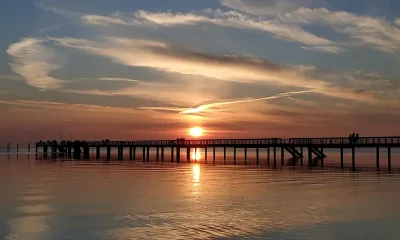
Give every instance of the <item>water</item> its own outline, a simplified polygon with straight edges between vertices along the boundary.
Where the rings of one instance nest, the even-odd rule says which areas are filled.
[[[204,164],[143,163],[142,161],[53,161],[35,160],[34,155],[18,155],[0,155],[0,237],[7,239],[325,239],[399,239],[400,233],[398,226],[400,219],[400,175],[374,171],[352,173],[347,171],[300,170],[285,168],[276,171],[256,166],[231,166]]]

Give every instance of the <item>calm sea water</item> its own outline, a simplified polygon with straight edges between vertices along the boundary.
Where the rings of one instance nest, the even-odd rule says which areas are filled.
[[[234,166],[195,164],[181,164],[134,161],[64,161],[36,160],[34,155],[3,155],[0,159],[0,237],[7,239],[325,239],[400,239],[400,175],[372,171],[352,173],[348,171],[292,169],[288,168],[273,170],[258,166]]]

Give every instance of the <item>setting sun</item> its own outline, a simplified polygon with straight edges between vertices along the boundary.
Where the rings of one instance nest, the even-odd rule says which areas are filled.
[[[199,137],[203,135],[204,130],[202,128],[198,127],[194,127],[190,129],[189,132],[191,136],[195,137]]]

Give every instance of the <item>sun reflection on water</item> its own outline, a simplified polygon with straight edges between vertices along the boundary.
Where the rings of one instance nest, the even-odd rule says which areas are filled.
[[[196,187],[199,185],[200,181],[200,165],[198,164],[194,164],[192,169],[193,177],[193,186]]]

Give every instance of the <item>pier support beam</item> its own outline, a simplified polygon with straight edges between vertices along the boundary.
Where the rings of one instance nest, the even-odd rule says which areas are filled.
[[[96,158],[97,160],[100,159],[100,147],[96,147]]]
[[[159,161],[159,147],[157,147],[156,150],[156,160]]]
[[[356,148],[352,147],[352,169],[354,172],[356,167],[355,162],[355,149]]]
[[[176,156],[177,162],[178,163],[180,163],[180,157],[181,153],[180,152],[180,148],[178,145],[177,150]]]
[[[270,166],[270,147],[268,147],[267,150],[267,165]]]
[[[122,147],[118,147],[117,156],[118,154],[118,160],[123,160],[123,148]]]
[[[70,146],[68,146],[67,151],[67,156],[68,158],[72,158],[72,147]]]
[[[341,169],[344,169],[344,150],[342,147],[340,150],[340,156],[341,162],[340,163]]]
[[[274,164],[274,168],[278,167],[277,166],[276,159],[277,161],[276,156],[276,148],[274,145],[273,150],[273,156]]]
[[[111,147],[107,147],[106,159],[109,160],[111,159]]]
[[[190,152],[191,150],[188,146],[187,150],[186,157],[187,162],[190,163]]]
[[[308,166],[311,167],[312,167],[312,148],[310,147],[308,147]]]
[[[301,156],[300,161],[300,165],[303,166],[304,154],[303,147],[300,147],[300,152]]]
[[[142,149],[142,161],[145,161],[146,159],[146,149],[144,146]]]
[[[171,147],[171,162],[174,162],[174,147]]]
[[[147,151],[146,160],[149,161],[150,161],[150,147],[147,147]]]
[[[256,164],[259,165],[259,148],[256,148]]]
[[[213,164],[215,164],[216,158],[216,149],[217,148],[213,147]]]
[[[324,153],[324,149],[322,147],[321,150],[321,157],[322,155],[321,160],[321,167],[324,167],[324,155],[325,157]]]
[[[236,147],[234,147],[234,165],[236,165]]]
[[[224,163],[226,166],[227,162],[226,159],[227,161],[226,154],[226,146],[224,146]]]
[[[129,147],[129,160],[131,160],[132,162],[133,158],[133,147]]]
[[[84,147],[84,157],[83,155],[84,159],[88,160],[86,159],[89,159],[89,154],[90,150],[89,152],[89,147]]]
[[[284,156],[285,150],[283,146],[281,148],[281,166],[284,166],[284,159],[285,157]]]
[[[378,146],[376,149],[376,167],[379,172],[380,169],[380,149]]]
[[[164,147],[161,147],[161,161],[164,162]]]
[[[391,163],[391,147],[388,147],[388,169],[390,172],[392,168]]]
[[[245,157],[244,161],[245,159],[245,165],[247,165],[247,148],[245,148],[244,151],[244,159]]]
[[[204,156],[205,154],[204,158],[205,156],[205,163],[207,163],[208,157],[208,149],[206,146],[204,150]]]

